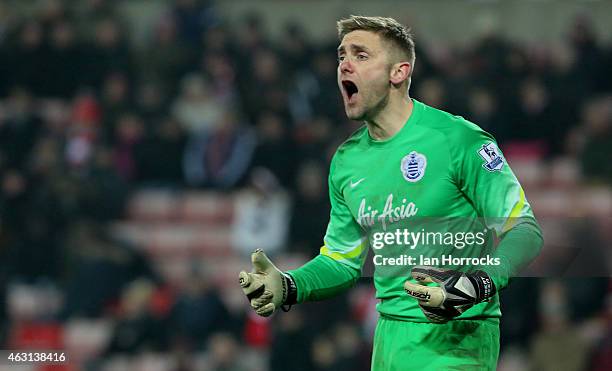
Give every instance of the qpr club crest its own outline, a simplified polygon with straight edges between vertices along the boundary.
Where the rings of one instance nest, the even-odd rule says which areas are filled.
[[[416,182],[420,180],[424,175],[427,163],[426,157],[422,154],[415,151],[412,151],[402,159],[401,164],[401,171],[404,178],[406,180],[409,182]]]
[[[500,153],[497,147],[493,142],[488,142],[490,143],[483,144],[478,153],[485,161],[483,165],[484,168],[491,172],[498,171],[502,169],[504,162],[503,158]]]

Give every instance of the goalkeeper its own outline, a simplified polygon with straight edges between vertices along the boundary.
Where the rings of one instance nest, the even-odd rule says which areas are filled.
[[[483,234],[480,239],[466,239],[461,247],[439,241],[428,247],[422,240],[412,246],[392,244],[380,248],[373,245],[372,251],[387,258],[400,255],[407,264],[385,265],[379,263],[399,260],[375,258],[374,281],[378,299],[377,310],[380,315],[375,334],[371,370],[495,370],[499,351],[499,321],[501,316],[498,294],[518,272],[538,254],[543,242],[540,230],[522,188],[503,157],[493,137],[469,121],[431,107],[409,97],[409,88],[415,60],[414,42],[409,30],[391,18],[352,16],[337,23],[339,36],[337,80],[348,118],[364,122],[363,126],[339,147],[331,162],[329,177],[331,215],[320,254],[300,268],[286,272],[279,271],[259,249],[252,254],[253,272],[240,272],[240,284],[258,315],[268,316],[283,306],[326,299],[351,288],[361,275],[374,234],[403,228],[418,231],[435,230],[441,236],[466,230]],[[472,266],[454,265],[444,258],[450,257],[488,257],[466,261],[489,261],[497,264]]]

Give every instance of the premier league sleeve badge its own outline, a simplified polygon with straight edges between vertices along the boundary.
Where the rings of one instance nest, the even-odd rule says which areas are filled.
[[[500,153],[497,147],[493,142],[488,142],[490,143],[483,144],[478,153],[485,161],[483,165],[484,168],[491,172],[501,170],[503,166],[504,162],[503,158]]]

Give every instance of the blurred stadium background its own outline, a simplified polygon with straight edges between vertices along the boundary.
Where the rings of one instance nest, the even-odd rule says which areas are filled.
[[[237,284],[237,271],[249,268],[249,251],[262,246],[285,268],[292,268],[317,254],[329,216],[326,181],[328,161],[339,143],[359,125],[346,120],[336,85],[335,20],[350,14],[391,15],[414,28],[418,57],[410,95],[430,105],[464,116],[493,133],[524,187],[545,232],[546,247],[527,273],[538,278],[518,278],[503,294],[501,370],[612,370],[612,293],[609,275],[612,229],[612,1],[343,1],[55,0],[1,0],[0,11],[0,349],[63,349],[72,360],[68,366],[0,366],[8,370],[241,370],[368,370],[375,315],[372,281],[365,279],[346,295],[327,302],[301,305],[268,320],[251,314]]]

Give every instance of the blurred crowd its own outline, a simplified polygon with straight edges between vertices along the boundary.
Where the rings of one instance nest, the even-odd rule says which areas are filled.
[[[244,209],[238,211],[233,244],[246,252],[265,239],[273,252],[284,250],[313,257],[319,247],[329,215],[326,178],[328,162],[336,147],[360,124],[346,120],[336,82],[336,35],[323,42],[312,42],[304,25],[288,22],[280,39],[269,38],[264,20],[253,12],[234,25],[224,21],[211,2],[192,0],[169,1],[166,10],[148,24],[146,42],[135,44],[130,41],[130,18],[111,0],[78,1],[44,0],[28,12],[0,4],[0,303],[0,348],[19,347],[19,325],[32,322],[44,327],[31,336],[44,338],[48,324],[60,326],[84,317],[111,323],[108,345],[95,355],[82,356],[87,369],[120,369],[136,358],[143,369],[160,363],[172,370],[299,370],[367,370],[369,365],[372,318],[367,309],[373,302],[370,282],[365,279],[354,293],[326,303],[303,306],[275,317],[271,326],[245,312],[228,310],[207,270],[194,266],[189,283],[179,290],[168,290],[144,253],[109,235],[106,224],[125,217],[125,206],[133,192],[146,188],[244,193]],[[564,49],[517,42],[486,32],[466,46],[439,48],[419,42],[420,30],[416,30],[417,60],[410,95],[428,104],[465,117],[495,135],[506,155],[546,160],[570,156],[580,164],[581,182],[612,185],[612,46],[601,44],[587,17],[578,15],[567,27]],[[577,287],[590,289],[591,296],[573,295],[572,286],[554,281],[520,279],[510,290],[504,309],[502,362],[508,370],[529,367],[540,370],[603,370],[612,368],[612,333],[609,328],[612,302],[607,296],[609,279],[583,280]],[[14,287],[29,287],[39,295],[59,291],[60,302],[48,301],[49,310],[34,307],[26,314],[8,305]],[[550,365],[561,348],[579,353],[574,362]],[[266,226],[259,214],[276,215],[278,221]]]

